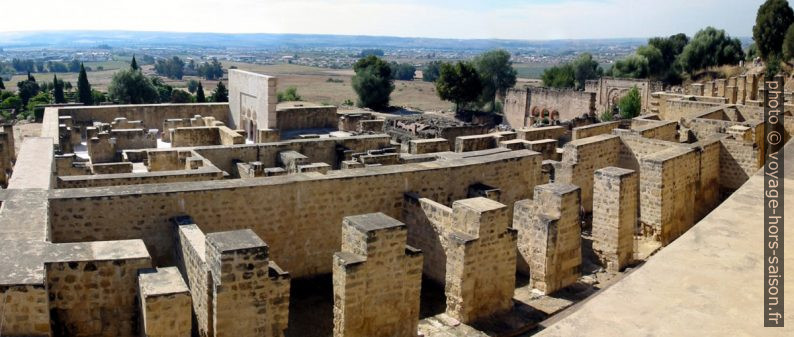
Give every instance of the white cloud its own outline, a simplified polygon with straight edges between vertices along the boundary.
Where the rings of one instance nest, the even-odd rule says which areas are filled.
[[[522,39],[643,37],[684,32],[691,35],[698,29],[709,25],[725,29],[733,36],[749,36],[760,0],[569,0],[462,2],[448,1],[388,1],[338,0],[334,1],[304,0],[196,0],[184,1],[162,0],[111,1],[107,0],[89,0],[75,1],[45,0],[32,3],[15,1],[3,5],[4,16],[1,31],[48,30],[118,30],[291,33],[411,36],[457,38],[489,38]]]

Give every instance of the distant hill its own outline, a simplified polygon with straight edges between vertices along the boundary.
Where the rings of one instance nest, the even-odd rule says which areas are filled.
[[[0,48],[39,47],[58,47],[62,48],[96,46],[100,45],[114,47],[136,47],[177,46],[215,48],[256,48],[327,47],[368,48],[402,48],[468,50],[500,48],[516,50],[521,49],[581,50],[602,48],[607,46],[616,47],[631,47],[646,43],[646,38],[574,40],[557,40],[537,41],[486,39],[466,39],[411,38],[401,37],[374,36],[314,35],[290,34],[240,34],[116,31],[41,31],[39,32],[0,32]]]

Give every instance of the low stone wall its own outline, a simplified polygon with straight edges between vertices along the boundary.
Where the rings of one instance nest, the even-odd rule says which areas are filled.
[[[221,145],[221,136],[217,127],[212,127],[200,126],[198,127],[191,127],[177,128],[173,129],[171,136],[172,143],[172,147],[193,147],[198,146]]]
[[[617,128],[621,123],[617,121],[612,122],[606,122],[588,125],[587,126],[577,127],[572,129],[572,133],[571,140],[575,140],[594,136],[604,134],[610,134],[613,129]]]
[[[556,170],[556,177],[555,182],[567,184],[572,184],[581,188],[581,204],[583,209],[587,212],[592,212],[593,175],[596,170],[609,166],[615,166],[618,162],[621,146],[621,142],[620,137],[612,135],[600,135],[570,142],[565,145],[563,154],[559,169]]]
[[[171,119],[177,119],[191,118],[197,115],[212,117],[229,125],[230,113],[228,103],[199,103],[197,104],[157,104],[90,106],[63,107],[57,108],[59,116],[71,116],[76,124],[88,124],[95,122],[112,123],[116,118],[121,117],[131,120],[140,120],[144,129],[160,129],[164,120]]]
[[[549,127],[527,128],[516,129],[517,138],[525,140],[532,141],[547,139],[552,139],[557,140],[563,136],[566,131],[564,127],[560,126],[547,126]]]
[[[58,177],[57,182],[57,188],[62,189],[89,188],[115,186],[153,184],[172,183],[179,183],[218,180],[223,179],[223,172],[214,167],[204,167],[194,170],[165,171],[159,172],[124,173],[116,174],[104,174],[81,176],[66,176]]]
[[[117,336],[137,336],[137,270],[151,267],[151,261],[142,242],[138,239],[124,242],[99,242],[64,244],[57,245],[49,256],[54,260],[46,263],[47,284],[50,297],[50,316],[55,335],[88,336],[110,335]]]
[[[114,129],[109,132],[111,138],[115,138],[115,145],[116,151],[120,151],[130,149],[136,149],[157,148],[157,137],[156,130],[134,129]]]
[[[411,154],[421,154],[441,152],[445,152],[450,150],[449,144],[447,140],[442,138],[436,138],[432,139],[422,139],[410,140],[408,144],[408,148],[407,152]]]
[[[307,106],[297,107],[279,107],[276,111],[276,126],[269,126],[283,131],[298,129],[336,129],[338,126],[337,107],[333,106]]]
[[[141,324],[143,328],[143,335],[148,336],[179,337],[190,337],[192,330],[192,312],[190,291],[176,267],[167,267],[141,271],[138,277],[138,291],[141,314]]]

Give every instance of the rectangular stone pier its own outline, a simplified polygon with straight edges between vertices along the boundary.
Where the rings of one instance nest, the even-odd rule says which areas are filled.
[[[214,233],[205,236],[190,217],[183,216],[172,219],[176,226],[178,245],[177,251],[178,259],[177,265],[189,284],[199,336],[230,336],[234,337],[255,336],[282,336],[287,326],[289,300],[290,276],[269,259],[268,247],[252,230],[242,230]]]
[[[447,314],[465,323],[471,322],[510,310],[512,306],[512,297],[515,286],[516,244],[517,233],[509,225],[509,210],[505,205],[490,199],[479,197],[455,201],[451,208],[426,198],[420,198],[414,194],[406,194],[402,216],[408,225],[409,243],[423,250],[425,255],[424,274],[445,287]]]
[[[359,337],[376,336],[417,337],[422,267],[422,252],[406,245],[407,229],[404,224],[379,212],[355,216],[348,216],[343,219],[341,252],[335,253],[333,260],[334,326],[334,336]]]
[[[530,286],[547,294],[552,293],[577,281],[581,273],[581,232],[579,212],[580,204],[580,190],[576,185],[554,183],[537,186],[534,192],[534,199],[522,200],[515,203],[513,218],[513,228],[518,229],[518,250],[520,254],[519,271],[530,274]]]
[[[184,280],[176,267],[167,267],[140,271],[138,278],[139,302],[141,310],[141,319],[144,336],[171,337],[191,337],[191,317],[192,310],[190,292]]]
[[[610,271],[619,271],[632,262],[633,244],[633,239],[638,217],[638,175],[636,171],[614,167],[609,167],[595,171],[593,222],[592,227],[593,249],[603,265]]]

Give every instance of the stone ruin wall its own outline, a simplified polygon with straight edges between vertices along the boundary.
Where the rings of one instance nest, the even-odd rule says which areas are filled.
[[[566,121],[587,114],[594,114],[596,110],[595,94],[572,90],[562,90],[542,88],[532,88],[520,89],[512,88],[506,93],[504,105],[504,114],[507,124],[516,129],[530,126],[534,124],[533,120],[538,121],[544,119]]]
[[[435,162],[432,169],[424,168],[424,164],[378,167],[362,172],[336,171],[321,178],[298,175],[279,177],[255,182],[241,181],[196,182],[177,186],[171,185],[125,186],[91,189],[55,190],[50,200],[52,239],[56,242],[107,240],[125,238],[142,238],[157,265],[171,264],[174,238],[169,220],[179,214],[190,214],[204,232],[209,233],[238,228],[250,228],[270,244],[271,254],[283,267],[297,277],[329,273],[331,256],[341,242],[338,226],[345,215],[380,211],[399,219],[403,203],[403,192],[415,191],[435,200],[449,202],[467,197],[467,187],[478,182],[502,188],[502,202],[509,203],[529,197],[540,176],[540,156],[524,150],[497,154],[486,157],[465,158],[454,162]]]
[[[111,123],[117,118],[122,117],[128,120],[141,120],[143,129],[161,129],[165,120],[170,119],[188,119],[198,115],[206,117],[212,117],[227,124],[230,122],[229,115],[229,103],[203,103],[201,104],[160,104],[91,106],[61,107],[55,110],[62,116],[71,116],[76,124],[87,124],[93,122]]]

